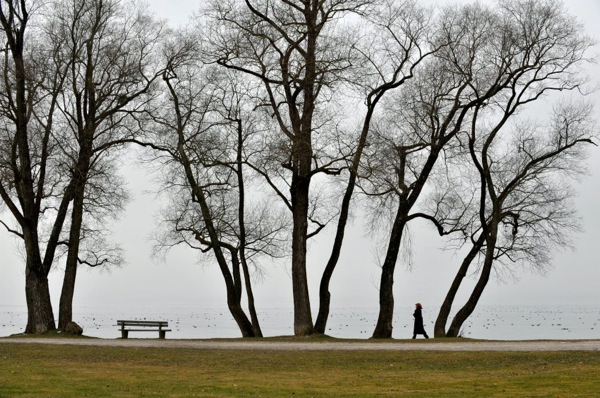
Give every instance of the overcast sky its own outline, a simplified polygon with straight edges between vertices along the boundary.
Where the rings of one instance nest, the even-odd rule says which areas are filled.
[[[155,225],[155,217],[160,205],[146,191],[153,189],[152,177],[133,164],[126,167],[124,172],[132,198],[121,220],[114,226],[115,238],[122,243],[127,261],[124,267],[107,272],[83,269],[79,272],[75,298],[75,322],[78,308],[124,302],[157,305],[196,305],[200,307],[226,307],[225,289],[217,267],[207,262],[199,264],[195,253],[183,248],[174,251],[163,261],[152,259],[150,236]],[[600,304],[600,269],[598,260],[600,228],[600,148],[594,148],[589,161],[590,174],[578,186],[577,204],[585,231],[576,238],[575,251],[560,253],[555,257],[554,268],[545,277],[523,271],[518,273],[519,280],[492,281],[482,297],[481,304]],[[411,226],[413,242],[413,269],[398,263],[395,279],[395,296],[397,305],[411,305],[418,300],[430,307],[440,306],[461,258],[441,251],[442,241],[424,224]],[[381,274],[374,255],[378,249],[365,235],[360,220],[356,220],[345,241],[342,256],[331,284],[333,307],[376,307],[378,302],[378,282]],[[12,238],[4,231],[0,231],[0,305],[25,305],[23,261]],[[291,280],[288,270],[289,261],[281,264],[265,264],[264,281],[255,284],[258,312],[273,307],[292,307]],[[330,241],[324,236],[311,243],[308,270],[311,287],[313,313],[317,311],[319,278],[330,249]],[[183,24],[201,2],[188,0],[151,0],[150,4],[158,16],[169,19],[172,24]],[[567,7],[585,24],[590,35],[600,39],[600,0],[566,0]],[[51,279],[55,316],[58,316],[58,302],[62,272],[52,272]],[[597,64],[590,72],[598,79],[600,70]],[[597,115],[600,120],[600,102],[596,93]]]

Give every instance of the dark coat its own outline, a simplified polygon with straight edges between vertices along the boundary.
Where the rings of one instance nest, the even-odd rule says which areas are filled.
[[[414,335],[421,334],[426,334],[423,323],[422,310],[418,307],[415,311],[413,315],[415,319],[414,320],[414,328],[413,333]]]

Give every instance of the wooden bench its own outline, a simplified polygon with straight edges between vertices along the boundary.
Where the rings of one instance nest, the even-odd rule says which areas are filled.
[[[158,331],[160,339],[165,339],[166,332],[172,329],[167,329],[168,325],[168,321],[153,321],[131,320],[118,320],[117,323],[120,328],[122,338],[127,339],[129,331],[138,331],[143,332]]]

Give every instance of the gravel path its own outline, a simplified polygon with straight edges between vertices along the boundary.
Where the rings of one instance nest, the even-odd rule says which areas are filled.
[[[97,346],[132,347],[154,347],[217,350],[285,350],[289,351],[300,350],[373,350],[406,351],[418,350],[429,351],[600,351],[600,340],[525,341],[446,342],[428,341],[419,342],[403,341],[376,342],[372,341],[360,342],[296,342],[250,341],[220,341],[196,340],[122,339],[63,339],[44,338],[40,339],[30,338],[0,338],[0,344],[8,343],[13,344],[41,344]]]

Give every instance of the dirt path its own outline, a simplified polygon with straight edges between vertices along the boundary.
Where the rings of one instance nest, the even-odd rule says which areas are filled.
[[[13,344],[34,344],[73,345],[97,346],[132,347],[157,347],[213,350],[211,349],[250,350],[348,350],[378,350],[401,351],[421,350],[426,351],[583,351],[600,351],[600,340],[527,341],[441,342],[431,340],[422,342],[404,341],[375,342],[371,341],[361,342],[284,342],[262,341],[218,341],[196,340],[122,339],[60,339],[44,338],[40,339],[30,338],[0,338],[0,344],[8,343]]]

